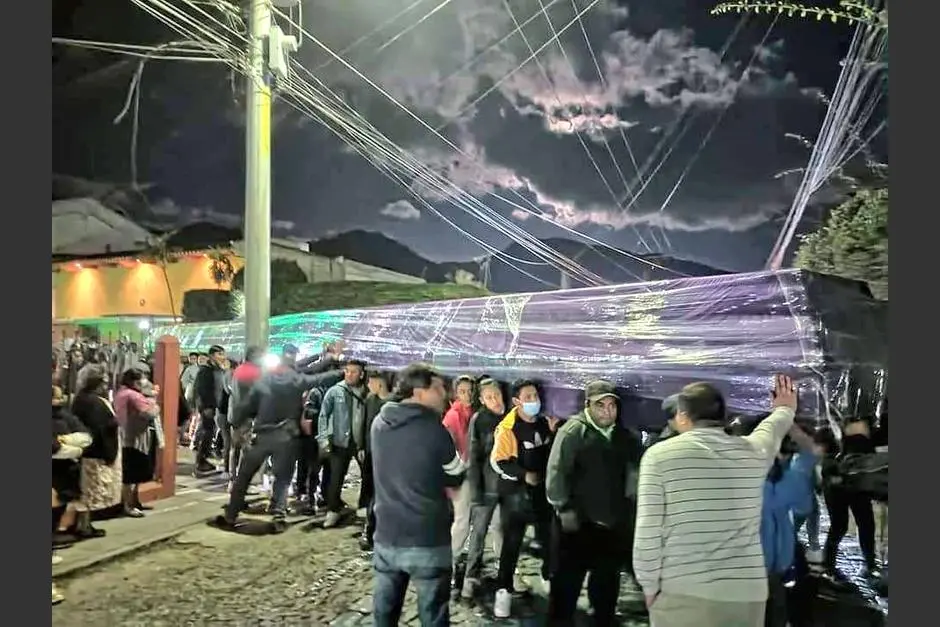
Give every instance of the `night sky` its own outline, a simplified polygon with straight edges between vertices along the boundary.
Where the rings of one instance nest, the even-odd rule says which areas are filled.
[[[832,91],[851,32],[848,26],[781,19],[767,35],[772,17],[748,18],[722,60],[718,54],[741,18],[709,16],[714,0],[601,0],[582,20],[605,80],[601,81],[577,23],[561,37],[568,60],[554,44],[538,56],[552,83],[530,62],[474,108],[454,116],[529,54],[518,35],[448,80],[443,80],[514,27],[503,0],[455,0],[376,55],[377,48],[439,5],[441,0],[424,0],[402,18],[348,52],[344,57],[433,127],[448,123],[442,132],[465,153],[461,155],[398,110],[380,94],[335,62],[316,70],[316,76],[341,93],[376,126],[430,166],[539,237],[566,236],[560,228],[523,216],[486,192],[514,190],[532,200],[557,221],[626,250],[646,252],[640,237],[658,251],[732,270],[755,270],[764,264],[799,179],[774,174],[806,164],[808,150],[784,134],[814,135],[825,113],[819,93]],[[243,207],[244,135],[242,82],[224,65],[153,60],[143,72],[137,157],[139,182],[146,185],[155,210],[171,222],[207,218],[236,224]],[[278,234],[310,239],[361,227],[382,231],[433,260],[465,260],[485,252],[430,212],[320,125],[280,102],[275,105],[273,214]],[[124,104],[137,59],[55,45],[53,49],[53,172],[103,182],[130,183],[131,117],[113,123]],[[179,38],[127,0],[61,0],[54,4],[53,36],[154,45]],[[340,51],[416,0],[307,0],[303,25],[332,49]],[[619,129],[641,165],[680,116],[692,121],[670,154],[629,211],[617,206],[573,131],[578,129],[616,197],[626,195],[615,161],[630,184],[636,174]],[[502,249],[510,239],[431,194],[435,207],[463,228]],[[547,11],[558,29],[591,0],[556,0]],[[308,40],[296,56],[312,71],[330,58]],[[539,47],[552,33],[540,17],[523,30],[531,45]],[[539,12],[539,0],[511,0],[512,12],[520,22]],[[666,207],[662,205],[691,162],[692,167]],[[829,204],[837,194],[830,189],[816,201]],[[722,119],[703,149],[699,150],[718,116]]]

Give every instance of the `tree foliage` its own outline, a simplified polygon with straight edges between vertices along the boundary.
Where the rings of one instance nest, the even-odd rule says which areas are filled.
[[[201,289],[186,291],[183,296],[182,313],[185,322],[208,322],[233,319],[232,312],[233,308],[232,303],[234,296],[229,290],[221,289]]]
[[[304,284],[308,282],[308,277],[296,262],[282,259],[273,259],[271,262],[271,290],[272,296],[283,289],[296,285]],[[245,268],[243,267],[235,273],[231,280],[231,286],[233,290],[244,291],[244,278]]]
[[[220,288],[232,282],[236,273],[230,256],[232,251],[218,249],[214,249],[209,254],[210,262],[209,271],[212,281]]]
[[[853,25],[862,24],[878,28],[888,29],[888,17],[887,8],[876,9],[865,2],[843,0],[838,3],[838,8],[823,7],[779,0],[771,1],[738,0],[720,3],[711,10],[712,15],[732,13],[776,14],[820,21],[828,20],[834,23],[845,22]]]
[[[831,211],[824,225],[817,231],[804,237],[796,254],[796,266],[809,270],[867,282],[875,298],[888,300],[888,189],[859,189],[853,196]]]
[[[271,308],[272,315],[343,309],[362,308],[399,304],[480,297],[490,295],[487,291],[477,286],[464,284],[411,284],[376,282],[345,282],[312,283],[292,286],[289,289],[272,291]]]

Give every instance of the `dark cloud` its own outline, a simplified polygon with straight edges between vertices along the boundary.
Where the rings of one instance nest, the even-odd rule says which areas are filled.
[[[719,234],[715,242],[765,232],[791,201],[794,184],[774,174],[806,162],[806,152],[783,137],[786,132],[812,133],[822,115],[816,84],[788,62],[794,47],[806,48],[816,25],[797,35],[779,28],[759,46],[771,19],[754,18],[723,57],[720,52],[737,21],[713,19],[701,3],[600,0],[578,22],[571,19],[594,0],[436,0],[310,0],[304,3],[304,26],[393,97],[455,144],[456,151],[307,39],[296,58],[379,129],[435,171],[542,238],[561,233],[531,212],[622,246],[640,246],[632,230],[667,229],[680,255],[682,234]],[[407,191],[418,194],[463,228],[492,243],[507,243],[505,237],[474,221],[449,202],[450,195],[409,180],[405,191],[325,130],[280,102],[275,107],[273,210],[276,218],[300,236],[372,226],[377,219],[422,252],[436,258],[479,253],[479,248],[429,213]],[[172,70],[147,69],[142,97],[140,178],[157,183],[173,201],[158,206],[168,218],[234,220],[243,203],[243,92],[224,69],[169,66]],[[127,127],[114,127],[112,110],[68,148],[72,154],[57,159],[88,178],[118,178],[111,172],[92,171],[88,137],[114,144],[114,171],[126,172]],[[568,24],[560,41],[543,47],[535,62],[522,62]],[[62,144],[74,135],[64,119],[56,134]],[[124,100],[126,81],[117,86],[116,107]],[[118,31],[97,37],[128,40]],[[525,37],[508,34],[521,22]],[[721,117],[704,150],[699,148]],[[636,200],[627,188],[644,190]],[[824,62],[804,53],[816,66]],[[638,178],[634,160],[645,174]]]
[[[736,126],[735,133],[753,133],[731,117],[766,126],[773,146],[775,102],[791,106],[815,106],[780,61],[786,47],[780,38],[765,46],[747,45],[744,56],[728,56],[696,43],[695,33],[678,21],[641,35],[632,31],[628,9],[621,3],[602,0],[587,13],[581,24],[572,19],[590,0],[516,0],[455,0],[417,29],[384,49],[378,58],[359,52],[349,55],[390,94],[434,126],[448,121],[447,138],[458,145],[460,153],[418,126],[406,137],[400,127],[374,122],[430,166],[470,193],[485,199],[489,192],[501,193],[521,203],[516,193],[532,199],[548,217],[571,227],[599,225],[617,230],[643,223],[672,230],[700,231],[715,229],[737,232],[755,228],[786,208],[785,188],[772,178],[780,162],[775,155],[760,155],[762,164],[732,188],[702,200],[673,195],[667,206],[663,202],[718,115],[734,103],[733,112],[722,123]],[[358,78],[332,64],[332,83],[341,87],[352,102],[362,103],[382,97]],[[655,159],[644,172],[654,175],[649,183],[637,174],[634,161],[641,167],[656,147],[669,156],[659,168]],[[654,133],[682,118],[690,127],[678,137]],[[528,64],[524,60],[569,23],[560,43],[547,46]],[[431,201],[447,200],[447,195],[415,184],[414,189]],[[384,3],[388,16],[412,3],[408,0]],[[358,16],[365,0],[351,1],[341,11]],[[491,50],[489,46],[504,39],[517,24],[523,24],[523,36],[513,35]],[[499,85],[482,103],[473,103],[493,85]],[[645,189],[635,202],[626,188]],[[509,207],[512,215],[523,220],[527,212]],[[623,200],[630,199],[631,210],[623,210]],[[384,16],[376,15],[372,23],[381,23]],[[320,19],[308,13],[311,25]]]

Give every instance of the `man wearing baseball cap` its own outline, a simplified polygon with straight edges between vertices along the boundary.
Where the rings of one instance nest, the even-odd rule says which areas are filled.
[[[546,486],[547,496],[557,515],[556,569],[551,582],[550,601],[550,624],[567,625],[573,622],[578,598],[586,576],[590,574],[590,599],[594,612],[594,623],[600,627],[614,625],[622,567],[630,565],[635,508],[635,490],[642,447],[641,440],[630,431],[618,425],[618,394],[615,386],[608,381],[598,380],[586,385],[584,409],[560,427],[549,457]]]

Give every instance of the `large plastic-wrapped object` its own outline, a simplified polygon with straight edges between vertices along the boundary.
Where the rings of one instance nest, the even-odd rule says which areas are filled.
[[[768,410],[772,375],[787,372],[799,382],[801,416],[821,421],[851,413],[875,415],[886,391],[887,341],[886,305],[870,298],[859,284],[796,270],[786,270],[480,298],[288,315],[271,318],[270,350],[291,342],[307,354],[317,353],[325,342],[343,338],[348,356],[364,359],[374,368],[396,370],[416,361],[431,362],[448,375],[484,373],[507,382],[527,376],[545,383],[547,408],[559,415],[578,410],[580,390],[592,379],[606,378],[624,390],[624,413],[632,423],[661,424],[658,401],[693,381],[709,381],[724,391],[731,412],[756,415]],[[167,333],[177,336],[185,350],[205,349],[217,343],[236,354],[244,351],[244,325],[240,322],[172,326],[154,330],[155,337]]]

